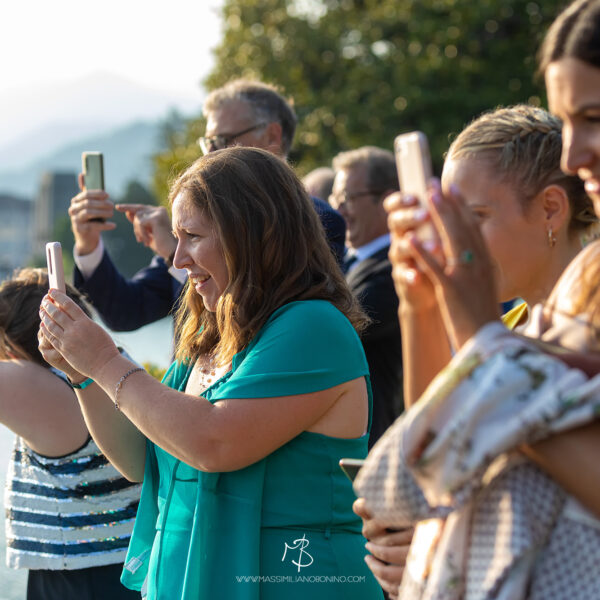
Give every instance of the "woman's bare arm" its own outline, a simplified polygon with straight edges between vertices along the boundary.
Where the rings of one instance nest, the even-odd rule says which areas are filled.
[[[536,444],[523,446],[521,450],[528,458],[537,464],[568,492],[574,496],[600,519],[600,462],[598,458],[600,454],[600,422],[593,423],[558,434]]]

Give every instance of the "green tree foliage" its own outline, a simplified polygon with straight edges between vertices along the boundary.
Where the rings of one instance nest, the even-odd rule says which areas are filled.
[[[154,165],[153,190],[160,203],[166,206],[170,185],[176,176],[202,155],[197,139],[204,134],[205,121],[200,115],[197,119],[185,120],[177,111],[172,111],[163,122],[161,129],[161,144],[164,150],[153,157]]]
[[[547,26],[565,4],[565,0],[284,0],[226,0],[222,9],[224,38],[215,51],[216,64],[205,83],[210,90],[238,76],[255,77],[278,85],[294,100],[300,123],[291,159],[301,173],[328,163],[337,152],[368,144],[391,148],[395,134],[419,128],[429,136],[435,165],[439,168],[450,138],[484,110],[520,102],[544,104],[543,82],[535,79],[535,55]],[[198,156],[187,147],[176,151],[173,147],[156,159],[163,179],[165,164],[174,165],[180,157]],[[190,122],[185,144],[201,134],[202,121]]]

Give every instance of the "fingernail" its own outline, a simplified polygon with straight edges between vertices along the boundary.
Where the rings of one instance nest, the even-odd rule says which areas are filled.
[[[433,203],[437,206],[439,206],[442,202],[443,198],[441,194],[437,191],[433,193],[432,198]]]
[[[415,211],[414,215],[414,219],[420,221],[424,220],[426,219],[428,215],[428,211],[426,209],[420,208]]]
[[[426,240],[422,242],[422,247],[428,251],[428,252],[432,252],[436,249],[437,245],[437,243],[433,240]]]
[[[404,278],[407,283],[411,284],[415,282],[416,278],[416,272],[413,270],[407,270],[404,274]]]
[[[370,542],[368,542],[365,544],[365,548],[370,552],[372,551],[372,546]]]
[[[452,195],[456,196],[460,195],[460,191],[458,187],[455,183],[452,183],[450,186],[450,191]]]

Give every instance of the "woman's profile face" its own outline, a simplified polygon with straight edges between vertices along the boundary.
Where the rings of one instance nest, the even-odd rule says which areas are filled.
[[[561,160],[561,166],[564,172],[578,175],[585,183],[585,190],[593,201],[596,214],[600,216],[600,69],[574,58],[564,58],[549,64],[546,70],[545,78],[550,111],[563,121],[563,148]]]
[[[501,301],[505,302],[518,297],[525,299],[537,300],[542,286],[547,263],[550,256],[543,216],[536,201],[532,200],[528,210],[524,211],[513,185],[507,182],[502,182],[487,162],[473,158],[448,158],[444,165],[441,181],[444,194],[448,194],[452,184],[457,186],[462,197],[478,220],[495,268],[495,278]]]
[[[218,301],[229,282],[229,276],[221,242],[212,223],[191,201],[187,200],[184,194],[179,194],[172,203],[172,218],[173,232],[178,241],[173,263],[176,268],[186,269],[191,285],[202,298],[206,309],[211,312],[216,312]]]

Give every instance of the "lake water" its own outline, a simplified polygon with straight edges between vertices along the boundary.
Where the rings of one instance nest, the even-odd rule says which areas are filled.
[[[172,318],[167,318],[133,332],[121,333],[111,333],[116,342],[127,350],[132,357],[139,362],[150,362],[165,369],[171,363],[172,347]],[[2,490],[1,503],[0,546],[0,600],[23,600],[25,594],[27,571],[7,569],[5,561],[4,500],[4,487],[7,466],[15,435],[9,430],[0,424],[0,488]]]

